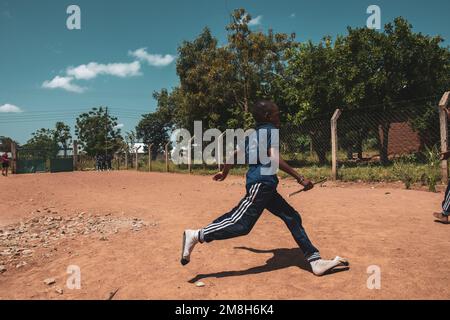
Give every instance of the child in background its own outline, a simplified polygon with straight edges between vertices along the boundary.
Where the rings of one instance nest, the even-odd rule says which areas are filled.
[[[2,165],[2,175],[4,176],[8,176],[9,162],[8,154],[6,152],[2,155],[1,159]]]

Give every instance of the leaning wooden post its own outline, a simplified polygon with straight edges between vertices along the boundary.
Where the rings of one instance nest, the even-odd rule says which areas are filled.
[[[77,140],[74,140],[73,143],[73,170],[76,171],[78,166],[78,147]]]
[[[332,177],[333,181],[337,181],[337,160],[338,144],[337,123],[338,120],[342,112],[340,109],[336,109],[331,120],[331,133],[332,155]]]
[[[17,172],[17,146],[15,141],[12,141],[11,144],[11,157],[12,155],[11,164],[11,170],[12,174],[16,174]]]
[[[450,92],[445,92],[441,99],[439,103],[440,130],[441,144],[441,152],[444,153],[448,151],[448,122],[447,107],[448,105]],[[444,159],[441,163],[441,178],[443,183],[447,185],[448,179],[448,161]]]
[[[166,168],[166,172],[169,172],[169,159],[168,150],[168,146],[170,142],[168,142],[165,146],[165,156]]]

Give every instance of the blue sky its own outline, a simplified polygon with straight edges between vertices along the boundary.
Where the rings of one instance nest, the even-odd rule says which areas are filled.
[[[153,111],[156,103],[152,98],[153,91],[176,86],[178,82],[175,69],[175,60],[178,46],[185,40],[193,40],[207,25],[222,44],[226,41],[225,27],[229,20],[229,12],[235,8],[243,7],[256,19],[254,28],[265,31],[270,27],[276,32],[296,33],[299,41],[309,40],[318,41],[325,35],[345,34],[347,26],[365,26],[368,15],[365,11],[369,5],[375,4],[381,7],[382,25],[397,16],[403,16],[413,24],[414,30],[427,34],[443,36],[446,40],[445,45],[450,44],[450,2],[446,0],[410,1],[403,0],[389,1],[344,0],[340,1],[324,0],[308,1],[304,0],[250,1],[226,0],[126,0],[68,0],[0,0],[0,135],[9,136],[24,144],[36,129],[53,127],[57,120],[63,120],[73,128],[77,114],[96,106],[108,106],[119,119],[123,131],[133,130],[141,114]],[[66,26],[67,15],[66,10],[71,3],[81,7],[81,30],[68,30]]]

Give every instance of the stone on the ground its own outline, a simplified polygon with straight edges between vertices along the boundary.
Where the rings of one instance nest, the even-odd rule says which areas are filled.
[[[45,279],[44,282],[46,285],[51,285],[56,283],[56,279],[54,278],[47,278],[49,279]]]

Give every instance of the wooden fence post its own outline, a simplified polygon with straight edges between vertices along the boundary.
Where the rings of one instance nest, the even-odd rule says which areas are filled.
[[[78,145],[77,140],[73,140],[73,170],[76,171],[78,167]]]
[[[191,173],[192,171],[192,166],[191,168],[192,162],[192,142],[195,137],[195,134],[188,142],[188,148],[187,152],[188,162],[188,172]]]
[[[169,159],[168,150],[168,146],[170,142],[168,142],[165,146],[165,156],[166,168],[166,172],[169,172]]]
[[[217,158],[218,170],[221,171],[221,165],[223,161],[223,138],[226,134],[226,131],[224,131],[218,138],[218,143],[216,151],[217,153]]]
[[[446,109],[448,105],[450,92],[445,92],[441,99],[439,103],[440,130],[441,144],[441,152],[448,152],[448,117]],[[444,159],[441,163],[441,178],[443,183],[447,185],[448,179],[448,161]]]
[[[11,158],[12,156],[11,163],[11,172],[12,174],[16,174],[17,172],[17,145],[15,141],[12,141],[11,144]]]
[[[141,147],[136,147],[135,152],[135,168],[137,172],[138,170],[138,165],[139,167],[138,158],[138,152],[140,148]]]
[[[152,161],[151,152],[153,144],[150,144],[148,147],[148,155],[149,159],[148,160],[148,164],[149,172],[153,171],[152,170]]]
[[[337,181],[337,166],[338,141],[337,126],[337,122],[342,112],[340,109],[336,109],[331,119],[331,133],[332,155],[332,177],[333,181]]]

